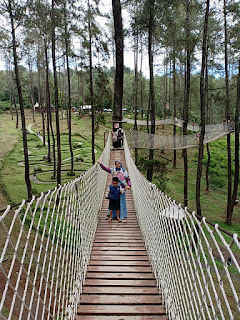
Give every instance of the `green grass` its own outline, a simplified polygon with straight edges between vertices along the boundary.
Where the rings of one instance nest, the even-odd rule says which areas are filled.
[[[20,163],[24,164],[23,148],[22,143],[22,134],[21,129],[15,129],[15,118],[12,122],[10,112],[5,113],[0,115],[0,145],[2,158],[0,158],[0,196],[1,208],[3,208],[8,204],[18,203],[27,198],[27,193],[24,175],[24,166],[17,165]],[[71,161],[70,156],[67,119],[60,119],[61,143],[62,167],[62,180],[70,181],[81,174],[92,166],[91,143],[92,136],[91,133],[91,117],[87,115],[79,119],[79,116],[72,114],[72,143],[74,158],[74,176],[70,176]],[[39,138],[34,134],[28,134],[28,144],[30,168],[30,174],[36,174],[37,179],[41,181],[50,182],[47,184],[40,184],[32,182],[33,193],[37,195],[47,190],[52,189],[56,186],[56,180],[51,179],[53,172],[53,163],[48,163],[46,159],[48,152],[48,147],[43,145]],[[99,124],[98,130],[95,134],[95,155],[97,160],[100,156],[104,147],[104,132],[109,132],[112,128],[111,115],[105,115],[105,124]],[[32,122],[31,110],[26,110],[26,125],[32,124],[32,131],[42,133],[42,128],[41,115],[36,112],[35,117],[36,123]],[[132,128],[132,124],[123,124],[127,129]],[[55,125],[55,120],[53,114],[53,128]]]

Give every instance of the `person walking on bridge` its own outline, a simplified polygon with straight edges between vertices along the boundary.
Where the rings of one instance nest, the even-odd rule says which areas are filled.
[[[111,222],[112,220],[113,210],[116,210],[117,216],[117,221],[120,222],[122,221],[119,216],[120,212],[120,195],[125,191],[119,184],[119,180],[117,177],[113,177],[112,182],[112,183],[108,188],[107,187],[106,198],[109,199],[109,204],[110,216],[108,221]]]
[[[97,161],[97,162],[101,167],[101,168],[107,172],[112,174],[113,177],[117,177],[119,181],[120,186],[124,189],[130,189],[131,185],[131,181],[128,173],[124,167],[123,166],[120,160],[115,160],[115,167],[111,168],[105,167],[101,162]],[[126,194],[125,192],[120,194],[120,218],[121,220],[125,218],[127,218],[127,211],[126,198]],[[115,219],[116,215],[116,211],[113,212],[113,216]],[[106,218],[107,220],[109,217],[109,212]]]

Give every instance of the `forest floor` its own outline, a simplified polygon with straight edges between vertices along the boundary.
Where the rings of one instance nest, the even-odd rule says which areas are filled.
[[[15,129],[15,117],[12,121],[10,113],[0,114],[0,209],[5,208],[7,204],[19,203],[22,199],[27,197],[24,178],[23,154],[21,138],[21,129]],[[240,234],[240,207],[235,207],[232,226],[228,226],[225,222],[227,193],[227,181],[226,154],[225,149],[226,139],[225,137],[210,144],[211,159],[210,182],[210,191],[206,192],[206,188],[205,171],[203,173],[201,197],[202,215],[207,217],[207,219],[219,225],[230,232]],[[62,163],[62,181],[65,182],[69,181],[91,167],[91,120],[89,116],[85,116],[80,119],[77,114],[72,116],[72,141],[75,161],[74,168],[75,176],[69,176],[70,166],[70,157],[68,141],[68,136],[67,119],[60,119],[61,133]],[[41,114],[36,113],[34,123],[30,110],[26,110],[26,122],[28,126],[32,124],[31,128],[35,134],[28,134],[30,166],[30,172],[32,179],[33,192],[37,195],[49,189],[53,189],[56,185],[56,181],[52,179],[53,171],[53,163],[48,164],[44,158],[47,154],[47,146],[43,147],[37,133],[42,134]],[[183,163],[181,151],[177,151],[177,169],[172,168],[173,151],[167,150],[163,152],[159,151],[154,152],[156,159],[162,159],[166,164],[166,185],[165,192],[179,203],[183,203]],[[195,210],[195,192],[198,149],[194,148],[188,149],[189,169],[189,210]],[[104,144],[104,132],[108,132],[112,128],[111,116],[107,115],[104,123],[100,124],[96,136],[96,160],[100,157]],[[157,133],[161,135],[171,135],[173,130],[171,126],[157,126]],[[132,124],[124,124],[124,129],[128,129],[132,128]],[[141,151],[139,154],[147,156],[148,152]],[[146,130],[146,126],[139,126],[139,130]],[[206,163],[206,155],[203,162]],[[55,118],[52,123],[55,124]]]

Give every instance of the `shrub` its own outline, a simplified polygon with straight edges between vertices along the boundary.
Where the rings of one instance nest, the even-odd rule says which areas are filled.
[[[67,176],[75,176],[75,173],[70,171],[68,171],[67,174]]]
[[[38,172],[42,172],[42,168],[40,166],[36,166],[34,169],[34,174],[36,174]]]

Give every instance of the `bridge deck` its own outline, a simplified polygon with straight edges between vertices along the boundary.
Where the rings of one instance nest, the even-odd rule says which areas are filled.
[[[161,300],[151,268],[136,217],[131,191],[127,190],[127,197],[128,218],[119,224],[115,219],[111,224],[104,219],[108,210],[108,200],[104,199],[100,216],[100,220],[98,226],[92,251],[85,284],[79,305],[76,320],[104,320],[108,319],[115,320],[167,320],[166,312]],[[124,151],[120,150],[111,151],[110,166],[114,166],[114,159],[120,159],[124,162]],[[109,173],[108,178],[107,185],[111,184],[111,176]]]

